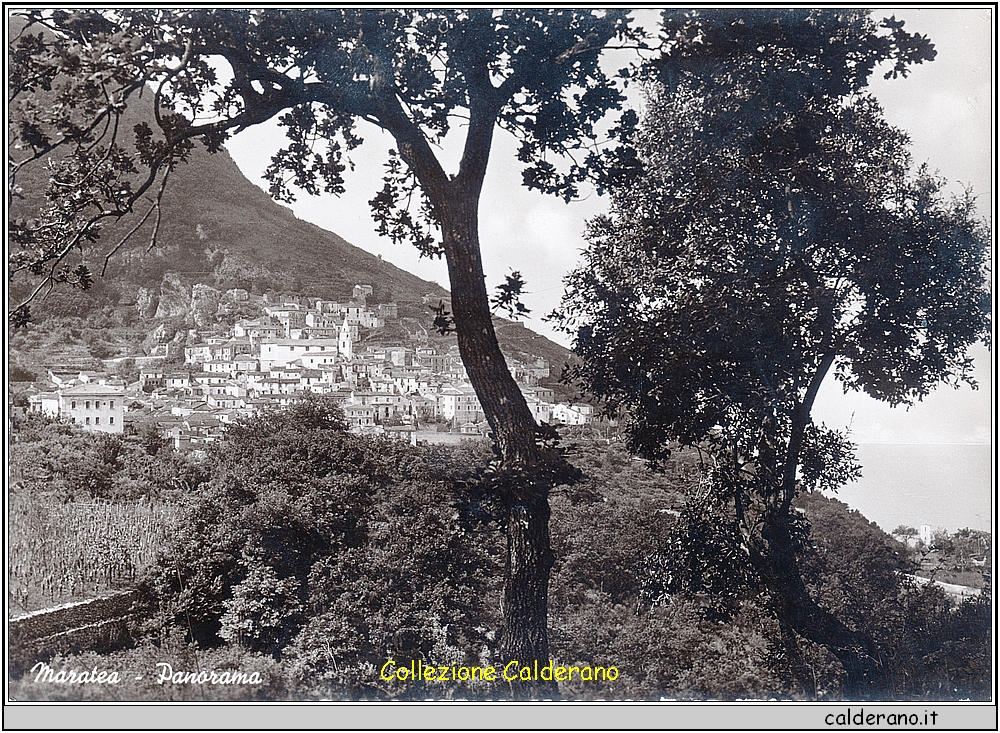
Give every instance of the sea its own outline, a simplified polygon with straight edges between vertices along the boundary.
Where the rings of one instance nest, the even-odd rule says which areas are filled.
[[[862,467],[862,479],[847,485],[835,493],[825,494],[848,504],[888,533],[900,525],[918,528],[925,525],[951,532],[964,527],[991,532],[995,509],[995,497],[992,473],[993,463],[991,446],[982,444],[941,444],[863,443],[858,445],[857,455]]]

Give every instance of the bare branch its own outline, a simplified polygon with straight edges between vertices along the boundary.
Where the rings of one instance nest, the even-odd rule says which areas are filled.
[[[108,265],[111,258],[145,222],[152,211],[157,205],[156,202],[153,202],[137,224],[106,254],[101,272],[101,277],[104,277]]]
[[[159,195],[158,196],[155,205],[156,216],[154,222],[153,229],[150,236],[150,242],[146,251],[148,252],[152,250],[156,243],[160,224],[162,211],[161,204],[161,198],[163,190],[162,187]],[[166,175],[164,178],[164,187],[166,182]]]

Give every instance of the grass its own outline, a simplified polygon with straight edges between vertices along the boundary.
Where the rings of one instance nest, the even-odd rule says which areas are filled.
[[[8,594],[10,615],[16,615],[67,602],[95,597],[107,591],[130,587],[144,570],[152,565],[167,536],[175,508],[170,504],[109,502],[89,503],[59,503],[53,500],[17,493],[8,498]]]

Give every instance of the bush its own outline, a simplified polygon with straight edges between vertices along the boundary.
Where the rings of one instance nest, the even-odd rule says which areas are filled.
[[[10,364],[8,368],[8,380],[11,382],[34,382],[37,378],[36,374],[16,364]]]
[[[290,639],[290,630],[298,626],[303,606],[298,599],[299,581],[294,577],[278,579],[270,566],[251,563],[244,580],[232,589],[232,596],[224,601],[225,611],[220,620],[220,636],[230,643],[246,647],[254,651],[268,651],[282,648]]]
[[[325,398],[311,398],[294,406],[239,421],[210,452],[213,479],[196,490],[184,521],[145,586],[151,611],[145,630],[155,634],[165,625],[182,625],[202,646],[217,646],[226,641],[282,658],[295,681],[316,696],[383,697],[379,677],[368,673],[391,655],[437,662],[477,658],[490,644],[485,630],[495,626],[494,558],[499,552],[499,533],[482,532],[470,510],[469,487],[476,478],[466,449],[414,449],[391,440],[348,434],[338,409]],[[151,613],[162,606],[166,616]]]
[[[10,453],[11,473],[17,484],[32,495],[53,497],[61,501],[132,501],[140,499],[175,500],[206,479],[205,468],[196,458],[180,456],[172,451],[159,451],[163,441],[151,441],[149,434],[137,435],[97,433],[36,413],[27,413],[13,421],[13,438]]]

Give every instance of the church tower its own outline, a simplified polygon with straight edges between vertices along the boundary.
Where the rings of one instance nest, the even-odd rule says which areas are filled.
[[[345,317],[341,327],[338,342],[338,352],[343,360],[348,361],[353,358],[353,344],[358,336],[358,329],[356,323],[352,323]]]

